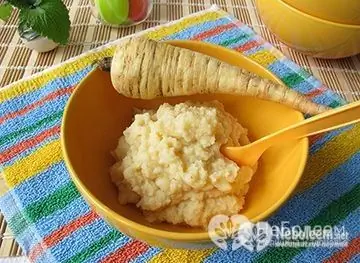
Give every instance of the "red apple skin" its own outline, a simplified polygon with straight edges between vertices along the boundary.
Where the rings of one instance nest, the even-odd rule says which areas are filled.
[[[129,0],[129,5],[130,3],[129,10],[129,19],[136,22],[144,19],[147,13],[149,4],[150,1],[146,0]]]

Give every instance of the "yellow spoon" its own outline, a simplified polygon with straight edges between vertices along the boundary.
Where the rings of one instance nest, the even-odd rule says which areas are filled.
[[[245,146],[237,147],[222,147],[222,153],[230,159],[240,165],[246,165],[251,166],[255,164],[266,150],[273,145],[279,143],[289,140],[298,139],[336,129],[344,126],[353,124],[360,121],[360,101],[358,101],[353,103],[328,111],[312,117],[276,132],[268,135],[260,139]]]

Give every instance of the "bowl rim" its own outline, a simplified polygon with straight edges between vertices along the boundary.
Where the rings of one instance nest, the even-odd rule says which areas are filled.
[[[75,170],[67,153],[65,130],[66,128],[66,120],[71,103],[78,95],[79,89],[86,80],[99,69],[95,68],[85,77],[81,80],[70,97],[65,107],[62,120],[61,127],[60,142],[61,140],[61,149],[65,164],[69,172],[71,178],[82,196],[87,202],[88,205],[94,209],[105,213],[112,218],[112,221],[119,222],[130,229],[135,229],[143,234],[165,239],[179,241],[196,241],[198,242],[210,240],[208,231],[189,233],[174,232],[166,230],[162,230],[141,224],[131,220],[117,213],[99,200],[96,196],[91,193],[76,174]],[[305,168],[309,152],[309,139],[307,137],[298,141],[305,152],[302,154],[295,178],[296,178],[282,197],[277,202],[257,216],[249,219],[253,222],[259,221],[268,217],[278,209],[291,195],[298,184],[301,178]],[[178,43],[190,42],[196,45],[208,45],[220,49],[224,52],[230,52],[236,56],[241,57],[249,62],[261,67],[264,70],[271,74],[277,82],[283,84],[283,82],[274,74],[263,66],[240,53],[230,49],[217,45],[199,41],[187,40],[173,40],[164,42],[175,45]],[[302,113],[296,110],[299,120],[300,121],[305,119]],[[95,209],[91,203],[91,202],[95,204]]]
[[[310,15],[311,16],[315,18],[319,18],[320,20],[324,20],[326,21],[335,23],[340,24],[352,26],[360,26],[360,21],[355,23],[344,23],[339,21],[329,20],[326,18],[315,15],[309,13],[309,11],[303,11],[298,8],[300,7],[295,6],[292,4],[287,1],[289,0],[280,0],[285,3],[284,4],[288,5],[293,8],[294,8],[304,14]],[[297,2],[299,2],[298,0]]]
[[[281,0],[273,0],[278,2],[282,5],[288,8],[299,15],[304,16],[310,19],[320,23],[332,25],[338,27],[340,27],[353,30],[360,30],[360,24],[349,24],[341,23],[329,20],[324,19],[316,16],[314,16],[302,11],[291,5]],[[260,0],[256,0],[257,4]]]

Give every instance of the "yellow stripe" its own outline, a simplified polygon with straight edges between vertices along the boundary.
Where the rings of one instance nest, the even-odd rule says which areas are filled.
[[[32,153],[28,156],[24,158],[19,160],[12,165],[8,167],[4,168],[4,174],[7,185],[12,188],[29,178],[43,171],[51,165],[58,162],[62,159],[61,151],[60,140],[55,140]]]
[[[167,26],[165,26],[157,30],[147,33],[147,37],[154,40],[159,40],[169,35],[175,34],[176,33],[187,28],[201,23],[215,20],[220,18],[224,16],[225,15],[221,12],[210,12],[202,15],[191,17],[188,18],[171,25]]]
[[[171,249],[164,249],[161,253],[157,255],[148,262],[151,263],[158,263],[179,262],[201,262],[215,251],[215,248],[211,249],[201,250],[193,250]]]
[[[252,59],[258,63],[264,66],[265,67],[269,66],[271,64],[277,60],[277,57],[273,55],[273,54],[268,51],[264,50],[260,51],[259,51],[249,56]]]
[[[272,46],[269,47],[269,52],[271,53],[280,60],[280,59],[285,58],[285,55],[278,49]]]
[[[110,56],[113,54],[114,48],[110,47],[97,53],[92,53],[85,56],[73,62],[69,62],[46,73],[38,76],[34,78],[17,83],[6,89],[2,90],[0,88],[0,103],[26,93],[40,89],[44,85],[57,77],[63,77],[74,73],[86,67],[95,60],[108,56]]]
[[[360,125],[358,124],[353,128],[337,136],[328,142],[319,150],[315,154],[310,157],[306,168],[303,176],[297,188],[297,192],[301,192],[315,184],[326,174],[337,167],[343,163],[360,150]]]

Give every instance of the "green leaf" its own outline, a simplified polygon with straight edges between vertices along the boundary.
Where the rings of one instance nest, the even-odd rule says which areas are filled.
[[[28,0],[7,0],[7,2],[11,4],[13,6],[20,9],[23,8],[31,8],[32,4],[32,2]]]
[[[11,14],[13,9],[11,5],[8,3],[2,3],[4,4],[0,4],[0,20],[7,21]]]
[[[68,11],[66,7],[61,0],[43,0],[41,1],[34,1],[32,7],[33,8],[28,8],[20,9],[20,23],[22,23],[29,27],[42,36],[50,39],[57,43],[64,44],[68,42],[70,27],[70,23]]]

